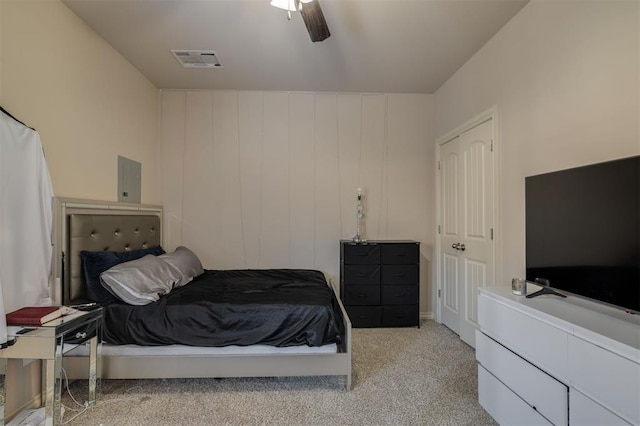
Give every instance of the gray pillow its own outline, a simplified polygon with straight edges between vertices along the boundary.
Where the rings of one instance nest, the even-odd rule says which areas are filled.
[[[173,252],[160,255],[156,258],[163,260],[177,270],[180,276],[180,280],[174,284],[175,287],[179,287],[188,283],[196,277],[202,274],[204,270],[200,261],[196,255],[189,249],[183,246],[180,246]]]
[[[101,282],[104,287],[121,300],[132,305],[144,305],[158,300],[161,295],[169,293],[177,283],[182,282],[183,278],[178,269],[167,262],[154,255],[147,255],[139,259],[119,264],[107,270],[100,275]]]

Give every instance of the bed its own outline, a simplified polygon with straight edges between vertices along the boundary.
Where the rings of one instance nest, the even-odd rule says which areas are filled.
[[[351,323],[329,280],[317,270],[270,270],[206,271],[191,282],[161,297],[161,301],[135,308],[121,303],[104,307],[103,335],[108,343],[102,344],[99,371],[101,379],[240,377],[314,376],[343,376],[347,391],[351,388]],[[57,199],[55,223],[60,224],[56,234],[55,297],[67,306],[86,302],[89,296],[80,253],[107,251],[123,253],[160,246],[162,239],[162,208],[154,206],[136,206],[95,201]],[[312,307],[293,322],[289,316],[264,333],[272,338],[263,339],[237,338],[227,332],[215,343],[208,339],[184,339],[185,331],[163,334],[161,330],[139,340],[135,317],[145,318],[167,314],[157,312],[158,305],[177,306],[186,298],[194,298],[193,293],[213,291],[215,300],[222,300],[224,315],[210,312],[201,306],[197,309],[172,309],[177,316],[174,324],[183,323],[194,329],[207,318],[221,316],[216,328],[224,330],[224,324],[244,322],[242,318],[255,318],[254,302],[266,300],[263,292],[265,287],[284,288],[285,294],[303,294]],[[311,321],[321,311],[331,311],[333,325],[322,323],[319,327],[333,332],[333,337],[319,337],[316,331],[284,331],[279,337],[275,331],[287,323],[294,326]],[[70,377],[81,378],[87,370],[87,356],[80,347],[66,354],[64,360],[65,370]],[[250,282],[253,287],[243,290],[244,296],[257,295],[245,306],[235,304],[230,310],[232,287],[224,287],[238,278],[246,286]],[[267,315],[271,318],[289,301],[276,296],[265,297],[279,307]],[[265,279],[263,287],[255,282],[256,278]],[[248,327],[260,329],[260,320]],[[127,318],[132,321],[124,321],[118,326],[118,318]],[[233,311],[238,315],[231,319],[226,315]],[[327,303],[316,303],[322,297]],[[330,309],[325,307],[328,303],[335,305]],[[207,280],[219,280],[213,285]]]

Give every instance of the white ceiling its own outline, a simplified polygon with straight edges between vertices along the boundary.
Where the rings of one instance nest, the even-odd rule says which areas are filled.
[[[403,93],[433,93],[526,4],[529,0],[319,0],[332,36],[323,42],[312,43],[299,13],[293,13],[291,21],[287,21],[286,12],[269,5],[269,0],[64,0],[62,1],[160,89],[209,89]],[[183,69],[171,53],[172,49],[215,50],[224,67],[214,69]]]

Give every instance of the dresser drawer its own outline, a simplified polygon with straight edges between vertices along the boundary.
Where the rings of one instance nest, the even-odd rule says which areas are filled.
[[[567,371],[568,359],[567,334],[562,330],[510,307],[485,295],[481,292],[478,297],[478,321],[483,332],[518,354],[549,373],[557,379],[568,384]],[[540,342],[546,342],[542,346]]]
[[[569,369],[572,386],[591,398],[598,401],[612,412],[634,424],[640,424],[640,364],[574,336],[569,336]]]
[[[344,291],[344,304],[351,305],[380,305],[380,288],[377,286],[364,285],[362,286],[345,286]]]
[[[611,426],[627,426],[632,424],[625,421],[597,403],[571,387],[570,392],[570,424],[584,426],[600,426],[604,425]]]
[[[476,335],[476,357],[479,363],[488,371],[520,397],[529,405],[556,425],[568,425],[568,387],[563,384],[477,330]]]
[[[552,424],[527,404],[513,392],[480,365],[478,367],[478,383],[479,403],[500,425],[517,425],[521,426],[532,425],[539,426]]]
[[[387,264],[419,264],[419,245],[415,243],[391,243],[389,244],[384,244],[381,249],[382,263]]]
[[[379,265],[343,265],[343,282],[345,286],[352,285],[374,285],[378,286],[380,283],[381,269]]]
[[[418,326],[419,322],[419,314],[417,305],[402,305],[382,306],[382,327],[395,327]]]
[[[419,284],[419,265],[382,265],[382,285],[394,285],[398,284],[402,285],[407,284]]]
[[[358,244],[342,243],[343,257],[344,264],[380,264],[381,252],[379,244]]]
[[[380,327],[382,323],[382,314],[380,306],[347,306],[345,308],[353,327],[357,328]]]
[[[409,305],[418,303],[418,286],[416,285],[407,286],[401,285],[396,285],[392,286],[382,286],[382,305]]]

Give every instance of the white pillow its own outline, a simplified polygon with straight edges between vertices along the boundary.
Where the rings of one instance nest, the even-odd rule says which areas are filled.
[[[183,286],[204,272],[202,265],[198,257],[189,249],[183,246],[179,246],[173,253],[166,253],[158,256],[158,258],[166,262],[178,271],[180,277],[179,281],[175,283],[175,287]]]
[[[139,259],[119,264],[102,273],[100,277],[102,285],[114,295],[126,303],[133,305],[144,305],[158,300],[161,295],[169,293],[176,284],[183,281],[183,277],[178,269],[167,262],[154,255],[147,255]]]

